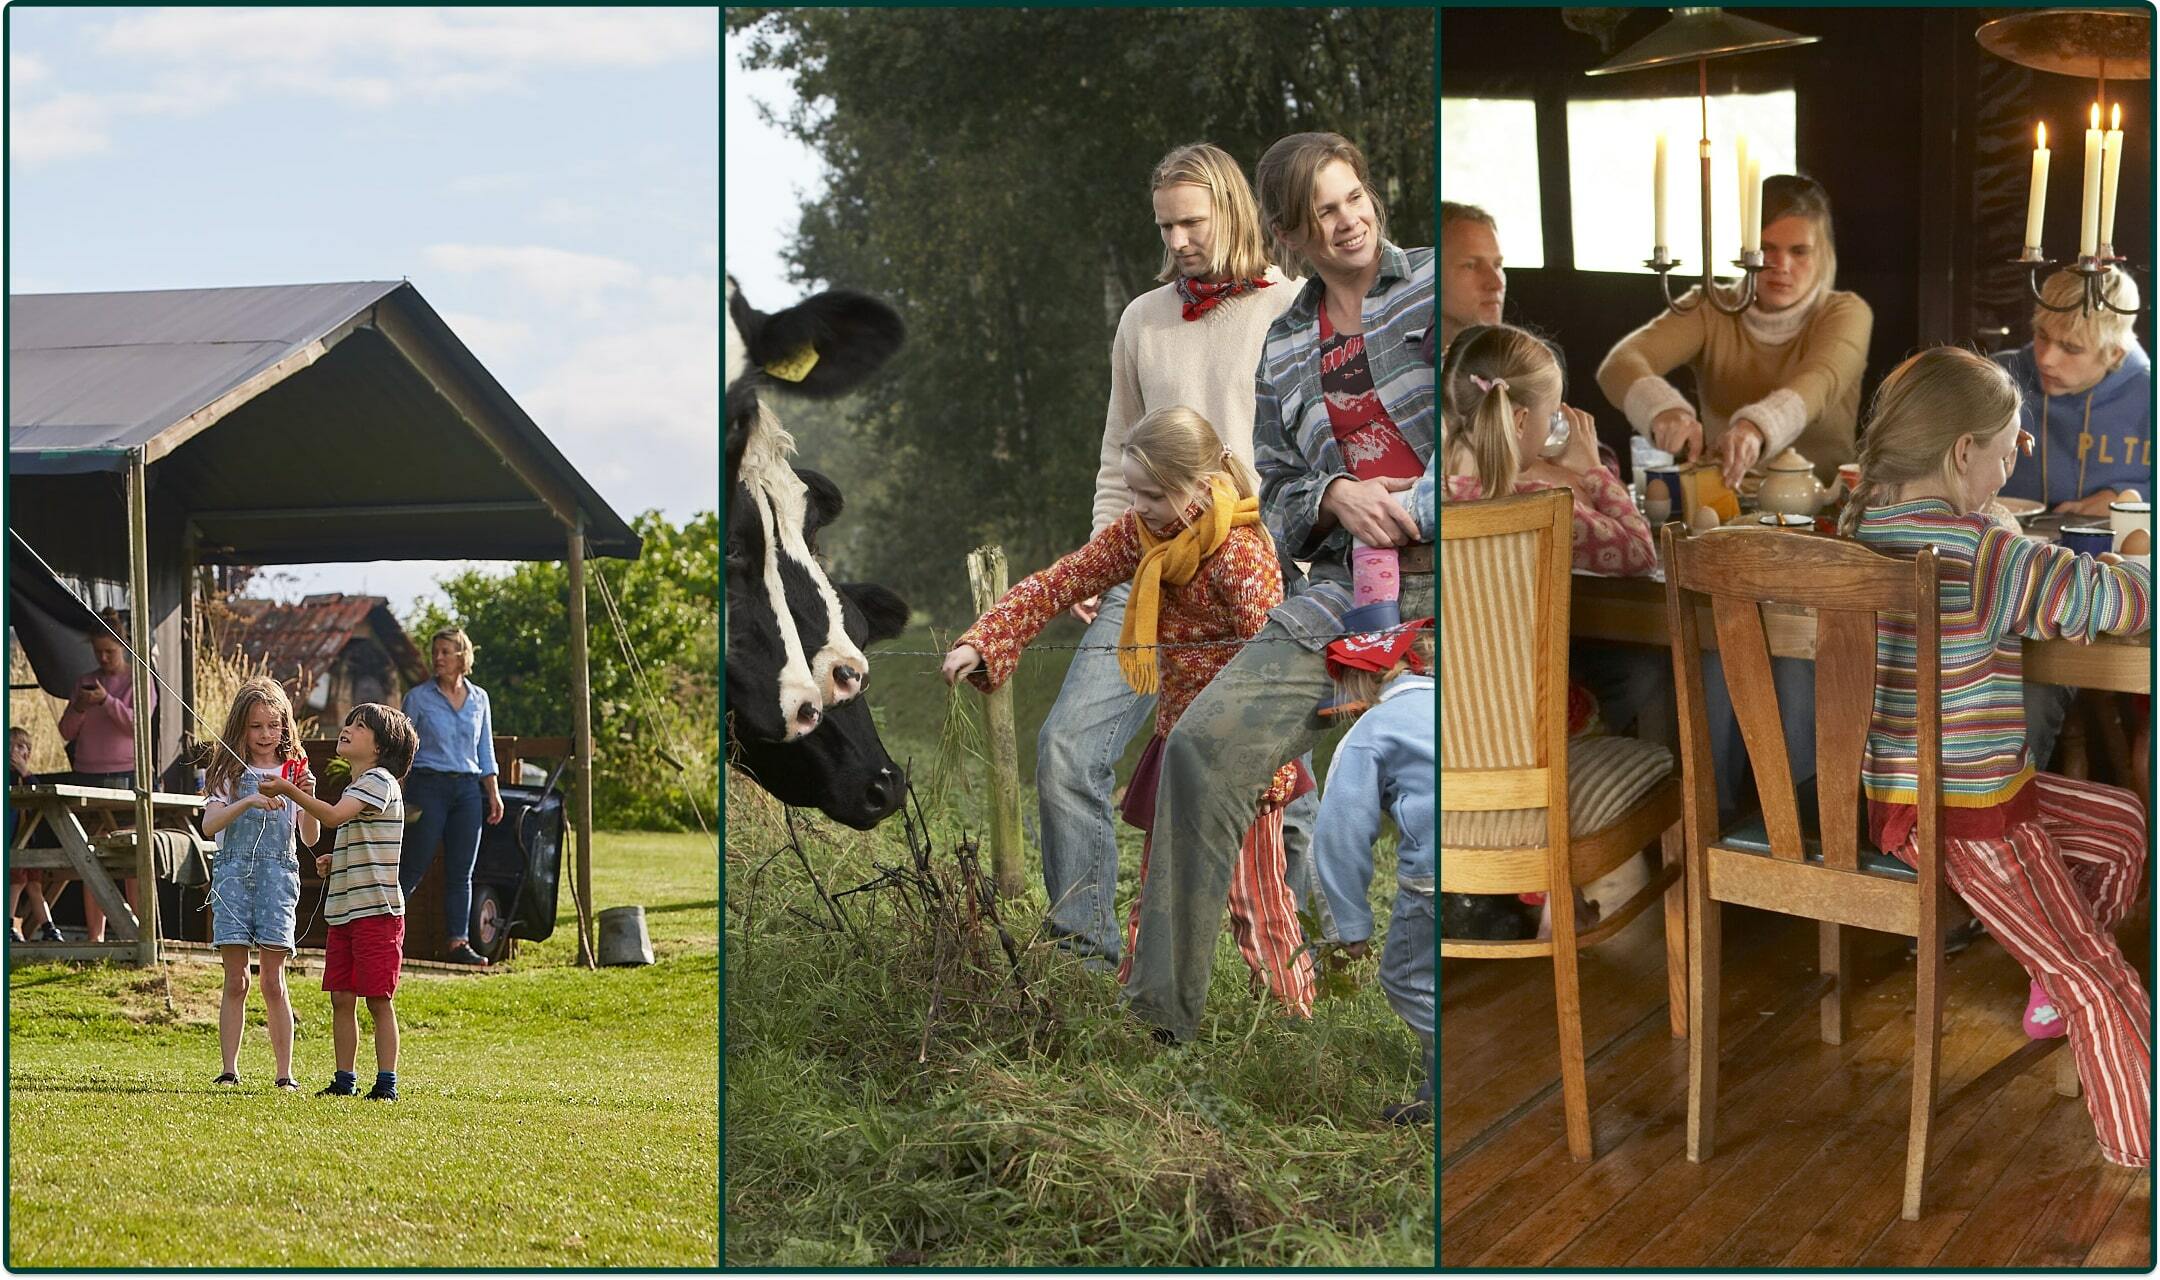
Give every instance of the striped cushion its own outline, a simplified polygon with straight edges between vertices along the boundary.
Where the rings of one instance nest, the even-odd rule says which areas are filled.
[[[1667,748],[1631,738],[1596,736],[1572,739],[1568,747],[1569,831],[1573,838],[1587,837],[1618,822],[1634,804],[1673,772],[1674,760]],[[1546,810],[1534,809],[1442,813],[1442,845],[1447,848],[1541,848],[1546,842]]]

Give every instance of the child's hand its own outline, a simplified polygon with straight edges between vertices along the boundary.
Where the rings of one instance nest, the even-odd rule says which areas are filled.
[[[266,777],[259,783],[258,790],[261,795],[268,797],[281,797],[299,794],[299,790],[290,782],[282,777]]]
[[[982,654],[973,644],[957,644],[950,650],[941,667],[941,676],[949,686],[981,665]]]
[[[299,776],[296,783],[299,790],[307,795],[312,796],[316,794],[317,781],[314,775],[303,766],[303,771]]]
[[[246,798],[242,803],[267,811],[282,809],[286,805],[284,800],[259,792]]]
[[[320,854],[315,857],[315,865],[318,877],[327,877],[331,868],[331,854]]]

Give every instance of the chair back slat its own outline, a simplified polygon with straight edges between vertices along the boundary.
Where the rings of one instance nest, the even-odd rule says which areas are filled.
[[[1441,511],[1440,631],[1442,796],[1461,795],[1462,803],[1443,799],[1442,843],[1449,848],[1549,848],[1556,817],[1564,838],[1565,812],[1551,813],[1550,796],[1565,796],[1566,615],[1572,498],[1558,490],[1494,500],[1443,504]],[[1533,806],[1492,808],[1502,797],[1525,798],[1533,775],[1543,775],[1546,791]]]
[[[1725,680],[1754,773],[1773,856],[1795,862],[1805,858],[1793,775],[1783,734],[1782,712],[1773,680],[1770,651],[1759,604],[1750,599],[1723,595],[1712,597],[1712,608]]]
[[[1815,717],[1818,813],[1825,865],[1848,871],[1856,869],[1861,809],[1861,769],[1872,710],[1876,670],[1875,611],[1822,609],[1817,612]]]

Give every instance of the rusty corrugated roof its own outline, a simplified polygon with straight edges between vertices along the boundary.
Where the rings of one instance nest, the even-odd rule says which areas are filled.
[[[237,620],[227,628],[222,644],[238,648],[251,661],[265,663],[273,676],[286,681],[305,673],[311,680],[325,672],[351,640],[370,636],[382,644],[407,680],[415,684],[426,677],[426,668],[419,651],[389,608],[388,599],[379,596],[329,593],[308,596],[293,605],[245,598],[230,605]]]

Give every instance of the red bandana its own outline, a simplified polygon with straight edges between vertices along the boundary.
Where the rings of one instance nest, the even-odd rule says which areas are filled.
[[[1427,617],[1414,620],[1389,630],[1343,637],[1330,643],[1325,649],[1325,661],[1330,677],[1339,679],[1344,671],[1351,669],[1375,672],[1387,672],[1398,662],[1407,659],[1416,674],[1430,674],[1411,648],[1420,631],[1431,628],[1434,619]]]
[[[1175,288],[1183,302],[1183,320],[1190,321],[1198,319],[1227,298],[1271,286],[1273,282],[1263,277],[1227,280],[1219,283],[1211,283],[1181,276],[1176,282]]]

